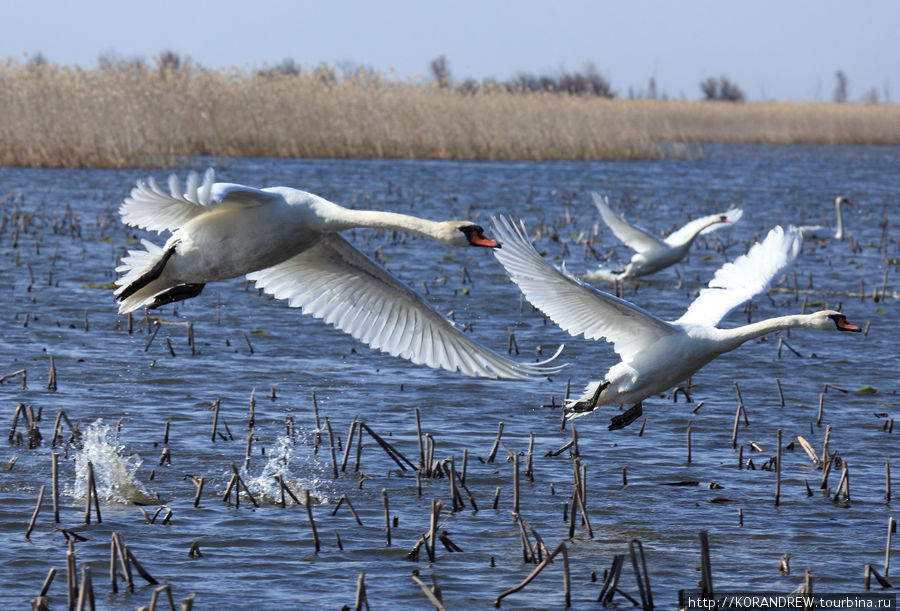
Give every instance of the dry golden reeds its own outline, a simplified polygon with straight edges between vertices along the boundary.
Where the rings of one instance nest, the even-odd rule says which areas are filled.
[[[753,103],[610,99],[543,92],[513,93],[499,86],[465,94],[424,81],[389,79],[370,72],[338,79],[323,78],[321,72],[253,74],[241,69],[163,68],[104,66],[95,69],[18,63],[10,59],[0,66],[0,142],[0,165],[59,167],[124,167],[171,166],[193,155],[350,158],[405,158],[494,160],[623,159],[654,158],[664,156],[663,142],[735,142],[861,144],[900,144],[900,107],[892,105]]]

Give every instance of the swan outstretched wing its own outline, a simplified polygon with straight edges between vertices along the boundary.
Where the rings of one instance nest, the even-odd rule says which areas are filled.
[[[503,247],[494,251],[495,256],[531,303],[542,311],[564,330],[573,335],[583,334],[588,339],[605,339],[613,344],[616,352],[626,361],[639,351],[662,337],[682,332],[669,324],[640,308],[614,296],[584,284],[575,278],[556,269],[546,262],[533,247],[525,232],[524,224],[499,215],[492,219],[493,229]]]
[[[630,224],[616,215],[610,207],[607,198],[597,193],[592,193],[593,200],[604,222],[619,240],[638,253],[642,253],[660,248],[664,244],[660,239],[642,228]]]
[[[702,289],[697,297],[682,316],[674,323],[678,325],[692,325],[715,326],[732,310],[766,290],[774,278],[786,269],[799,253],[802,243],[801,231],[791,225],[786,231],[780,226],[775,226],[761,243],[754,244],[747,253],[719,268],[706,288]]]
[[[677,246],[682,244],[696,234],[701,227],[706,227],[699,231],[699,235],[705,235],[736,222],[743,216],[743,210],[738,208],[732,208],[723,213],[708,215],[691,221],[665,238],[665,242],[671,246]],[[729,223],[714,222],[719,220],[723,215]]]
[[[119,209],[124,224],[158,232],[174,231],[196,217],[209,211],[218,206],[239,206],[243,207],[271,203],[282,199],[282,195],[233,183],[215,183],[214,169],[210,168],[204,174],[202,181],[196,172],[189,173],[183,191],[177,176],[173,173],[168,180],[168,193],[151,177],[145,180],[139,180],[128,197],[124,199]]]
[[[304,312],[331,324],[371,347],[420,364],[487,378],[529,378],[550,375],[560,370],[565,365],[547,365],[554,357],[540,363],[519,363],[501,356],[468,338],[445,317],[436,311],[422,297],[350,244],[338,234],[326,234],[315,246],[275,266],[246,275],[259,288],[279,299],[287,299],[291,307],[302,307]]]

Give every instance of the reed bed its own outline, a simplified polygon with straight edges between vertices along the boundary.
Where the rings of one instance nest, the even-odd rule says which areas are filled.
[[[233,156],[487,160],[562,160],[647,159],[686,154],[684,149],[669,143],[713,142],[754,143],[900,144],[900,107],[893,105],[754,103],[610,99],[545,92],[519,93],[500,87],[483,87],[474,93],[462,93],[422,80],[398,80],[367,72],[337,79],[320,72],[254,74],[242,69],[103,67],[94,69],[9,62],[0,65],[0,165],[46,167],[142,167],[179,165],[189,156]]]

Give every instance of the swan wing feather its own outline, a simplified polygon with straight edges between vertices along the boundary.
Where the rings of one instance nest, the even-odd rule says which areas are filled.
[[[642,253],[660,248],[663,244],[661,240],[643,228],[630,224],[615,214],[608,203],[608,198],[597,193],[592,193],[593,200],[604,222],[619,240],[627,246],[637,252]]]
[[[186,182],[186,188],[183,192],[176,175],[171,175],[168,182],[169,190],[168,194],[152,177],[138,181],[128,197],[124,198],[119,209],[122,220],[125,224],[161,233],[165,231],[174,231],[196,217],[208,211],[211,205],[209,194],[213,186],[214,172],[211,167],[204,175],[202,182],[195,172],[190,173]]]
[[[286,299],[291,307],[301,307],[305,313],[321,319],[376,349],[420,364],[487,378],[530,378],[546,376],[559,371],[563,365],[546,365],[555,357],[539,363],[519,363],[501,356],[468,338],[447,319],[426,302],[424,298],[353,246],[336,232],[325,235],[311,248],[279,264],[247,275],[248,280],[255,281],[257,287],[279,299]]]
[[[785,229],[780,226],[775,226],[763,241],[752,246],[747,253],[719,268],[706,288],[702,289],[684,314],[674,324],[679,325],[692,325],[715,326],[734,309],[759,294],[767,290],[773,279],[783,272],[798,255],[802,244],[802,236],[799,230],[792,226]]]
[[[727,226],[736,222],[743,216],[743,210],[739,208],[732,208],[723,213],[708,215],[691,221],[665,238],[665,242],[671,246],[679,246],[695,235],[705,235]],[[728,223],[717,222],[723,215],[728,221]]]
[[[524,225],[521,221],[515,222],[503,215],[492,219],[493,229],[503,247],[493,252],[495,256],[505,268],[512,281],[516,283],[529,301],[547,315],[564,330],[574,336],[582,334],[588,339],[605,339],[613,344],[614,349],[625,361],[629,361],[635,354],[662,337],[681,332],[676,328],[637,306],[585,284],[574,277],[549,265],[534,248],[527,236]]]

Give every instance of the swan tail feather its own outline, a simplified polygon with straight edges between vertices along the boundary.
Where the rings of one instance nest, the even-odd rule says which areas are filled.
[[[165,286],[159,277],[166,260],[171,256],[172,249],[165,251],[157,245],[147,240],[142,240],[143,250],[130,250],[116,269],[121,275],[117,281],[118,287],[114,293],[119,303],[119,313],[124,314],[152,304],[157,294],[164,291],[169,287]]]

